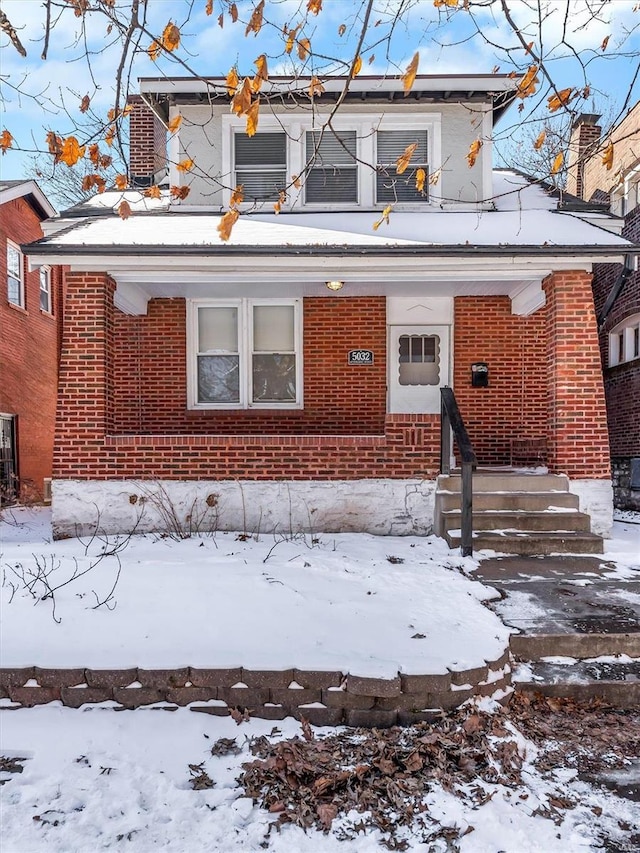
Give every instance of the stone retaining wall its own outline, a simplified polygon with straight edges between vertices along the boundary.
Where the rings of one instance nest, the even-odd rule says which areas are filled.
[[[32,667],[0,670],[0,708],[13,709],[61,701],[64,706],[75,708],[88,704],[111,702],[120,710],[158,704],[170,710],[185,705],[196,711],[225,716],[233,709],[248,710],[253,717],[277,720],[290,716],[307,718],[313,725],[386,726],[415,723],[456,707],[473,695],[487,696],[510,687],[509,651],[505,651],[500,658],[475,668],[432,675],[409,675],[400,673],[393,679],[366,678],[335,671],[309,671],[294,669],[279,671],[262,671],[243,669],[209,669],[192,667],[156,670],[136,668],[114,670],[82,669],[51,669]]]

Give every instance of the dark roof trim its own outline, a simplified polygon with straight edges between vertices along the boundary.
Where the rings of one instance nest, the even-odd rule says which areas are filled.
[[[175,247],[160,245],[116,245],[112,244],[72,246],[47,242],[46,239],[20,247],[26,255],[60,255],[72,257],[88,257],[106,255],[133,257],[138,256],[176,258],[192,256],[198,257],[215,256],[318,256],[343,257],[354,255],[389,257],[463,257],[471,255],[479,255],[485,257],[524,256],[570,256],[583,257],[625,255],[636,249],[640,255],[640,244],[631,244],[626,246],[604,245],[503,245],[425,245],[411,246],[399,245],[381,246],[359,245],[262,246],[248,245],[190,245]]]

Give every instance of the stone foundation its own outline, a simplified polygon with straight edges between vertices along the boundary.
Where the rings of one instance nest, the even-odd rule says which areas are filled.
[[[631,457],[615,457],[611,459],[612,469],[613,486],[614,498],[614,506],[618,509],[640,511],[640,489],[631,489]]]

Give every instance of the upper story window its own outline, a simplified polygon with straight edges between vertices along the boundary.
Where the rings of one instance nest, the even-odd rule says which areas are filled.
[[[7,241],[7,297],[9,302],[20,307],[25,307],[24,290],[24,267],[23,256],[19,246],[10,241]]]
[[[299,300],[238,299],[193,301],[189,303],[189,405],[193,408],[299,408],[302,400],[301,377],[302,340]]]
[[[627,318],[616,326],[611,332],[609,336],[609,366],[612,367],[624,362],[630,361],[634,359],[640,358],[640,314],[636,314]]]
[[[277,200],[279,193],[287,184],[287,135],[283,132],[275,132],[259,133],[250,138],[244,133],[235,132],[234,137],[235,186],[244,185],[244,200],[248,202],[271,201]]]
[[[348,130],[334,133],[328,129],[323,132],[317,131],[306,132],[306,160],[311,164],[305,184],[305,199],[307,203],[347,203],[358,204],[358,194],[357,142],[355,130]]]
[[[401,202],[423,203],[429,201],[427,190],[428,184],[425,180],[425,189],[420,193],[416,187],[416,172],[421,167],[428,177],[428,142],[426,129],[414,130],[379,130],[376,135],[377,162],[376,175],[376,199],[378,203],[390,204]],[[396,172],[396,163],[408,147],[415,144],[416,148],[412,156],[408,167],[401,175]]]
[[[40,296],[40,309],[48,313],[53,313],[51,287],[51,269],[47,266],[41,266],[39,270]]]

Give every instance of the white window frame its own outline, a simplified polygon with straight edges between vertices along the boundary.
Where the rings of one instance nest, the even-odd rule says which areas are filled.
[[[39,269],[39,283],[40,305],[40,310],[45,313],[52,315],[53,313],[52,291],[51,284],[51,267],[42,264]],[[43,294],[46,294],[46,307],[43,306]],[[43,287],[43,277],[46,285],[47,286]]]
[[[187,300],[187,397],[189,409],[204,410],[224,410],[271,409],[294,410],[303,409],[303,365],[302,299],[241,298],[228,300],[222,299],[207,299]],[[294,306],[294,340],[296,364],[296,400],[291,402],[253,402],[252,396],[253,311],[254,306]],[[238,312],[239,402],[226,403],[198,402],[198,309],[208,307],[236,307]]]
[[[7,270],[7,284],[6,295],[7,301],[11,304],[24,309],[25,305],[24,270],[24,257],[19,245],[10,240],[7,240],[6,252]],[[14,251],[18,254],[19,271],[18,269],[19,276],[17,277],[11,273],[9,261],[10,250]],[[9,295],[9,280],[18,281],[19,287],[19,301],[12,300]]]
[[[640,312],[626,318],[615,326],[609,333],[609,355],[608,366],[613,367],[640,358]]]
[[[441,131],[443,114],[437,112],[427,112],[414,115],[395,113],[388,114],[370,113],[340,113],[331,121],[335,132],[355,130],[357,139],[356,151],[358,172],[358,203],[305,203],[303,186],[297,189],[291,185],[287,191],[287,200],[281,210],[302,209],[311,211],[354,210],[381,210],[386,204],[376,202],[376,131],[381,130],[427,130],[429,173],[434,174],[442,165]],[[306,131],[319,130],[322,125],[322,115],[308,118],[298,115],[294,116],[280,115],[260,116],[258,133],[282,131],[286,133],[287,159],[286,173],[288,182],[295,175],[301,174],[305,164]],[[224,179],[231,185],[235,174],[233,133],[245,131],[246,121],[232,115],[224,115],[222,119],[222,162],[230,167]],[[429,202],[398,202],[393,208],[399,210],[427,210],[441,204],[440,183],[434,187],[429,187]],[[232,190],[226,187],[223,191],[223,206],[228,207]],[[265,213],[273,210],[272,202],[266,202],[260,207]],[[241,208],[252,209],[254,203],[245,203]]]

